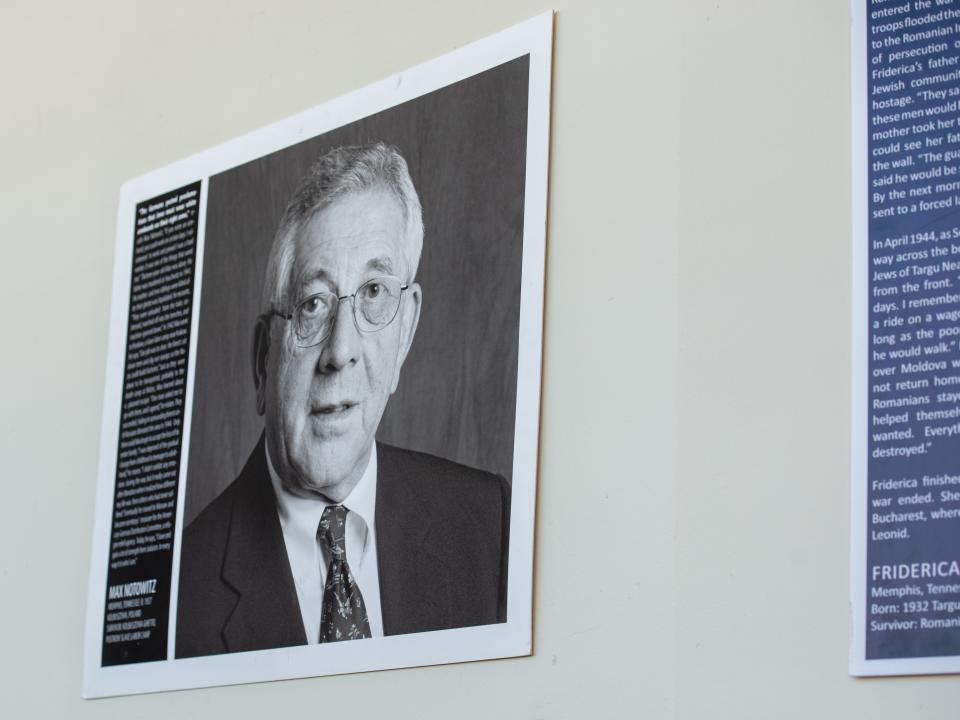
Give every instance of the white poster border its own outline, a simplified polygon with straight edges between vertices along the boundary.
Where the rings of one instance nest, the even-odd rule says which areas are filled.
[[[333,100],[127,182],[121,189],[117,219],[110,323],[85,633],[83,695],[88,698],[349,673],[527,655],[532,652],[532,570],[541,376],[553,13],[547,12],[508,29]],[[370,639],[362,641],[275,649],[184,659],[173,659],[180,538],[183,516],[199,307],[207,186],[209,176],[437,90],[525,55],[529,55],[528,121],[520,321],[519,353],[508,576],[508,622],[498,624]],[[190,353],[172,582],[167,660],[103,667],[101,661],[106,588],[128,316],[135,204],[201,179],[201,213],[198,231]]]

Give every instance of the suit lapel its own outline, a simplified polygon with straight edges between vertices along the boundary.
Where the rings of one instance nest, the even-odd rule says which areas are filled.
[[[237,603],[224,625],[222,635],[228,652],[301,645],[306,643],[302,619],[276,508],[276,502],[266,466],[264,442],[262,437],[238,479],[239,485],[232,512],[221,577],[238,595]]]
[[[382,618],[385,636],[436,629],[448,623],[450,600],[449,587],[441,580],[449,575],[446,564],[430,538],[432,522],[429,512],[429,498],[422,497],[421,484],[411,474],[415,470],[409,467],[404,454],[389,446],[377,443],[378,471],[375,515]]]

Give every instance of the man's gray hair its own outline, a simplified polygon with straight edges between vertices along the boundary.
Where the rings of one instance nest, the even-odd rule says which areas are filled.
[[[421,206],[404,158],[394,146],[378,142],[360,146],[343,146],[329,151],[318,159],[300,182],[285,210],[274,237],[267,264],[261,301],[261,312],[268,313],[273,310],[290,311],[286,304],[296,299],[287,297],[295,253],[294,241],[298,232],[313,215],[347,193],[370,189],[387,190],[399,203],[405,224],[404,253],[408,276],[400,279],[408,283],[414,280],[421,253],[424,233]]]

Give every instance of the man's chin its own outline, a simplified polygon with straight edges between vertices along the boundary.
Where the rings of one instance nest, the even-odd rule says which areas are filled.
[[[363,449],[355,438],[343,435],[324,440],[318,452],[310,453],[299,473],[299,484],[303,490],[311,494],[319,494],[338,502],[346,497],[359,480],[366,468],[369,455],[369,448]]]

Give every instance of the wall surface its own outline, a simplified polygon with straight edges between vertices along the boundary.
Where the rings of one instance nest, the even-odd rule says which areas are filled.
[[[283,717],[308,710],[362,718],[848,718],[955,717],[959,695],[956,677],[856,680],[847,676],[849,305],[849,32],[847,2],[834,0],[690,0],[684,3],[557,0],[543,406],[535,578],[535,654],[529,658],[91,701],[80,700],[81,652],[106,345],[116,202],[121,182],[497,31],[550,7],[525,0],[366,2],[26,2],[7,0],[0,9],[1,300],[6,310],[0,438],[5,467],[0,493],[1,717]],[[583,529],[584,507],[596,526]],[[584,531],[596,542],[573,542]]]

